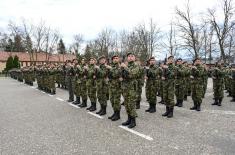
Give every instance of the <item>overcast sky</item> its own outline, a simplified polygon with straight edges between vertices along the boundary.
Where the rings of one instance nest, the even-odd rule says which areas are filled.
[[[180,8],[184,7],[186,3],[186,0],[0,0],[0,31],[6,30],[7,25],[10,20],[19,24],[22,18],[28,20],[32,23],[37,24],[42,20],[46,21],[46,25],[59,30],[63,37],[64,42],[67,44],[72,44],[73,35],[79,33],[83,34],[86,40],[94,39],[101,30],[106,27],[119,31],[123,29],[130,29],[140,23],[144,22],[148,23],[150,18],[164,31],[168,28],[169,24],[175,17],[174,11],[176,6]],[[206,11],[207,8],[215,7],[219,5],[219,0],[190,0],[192,11],[196,16],[200,16],[200,13]]]

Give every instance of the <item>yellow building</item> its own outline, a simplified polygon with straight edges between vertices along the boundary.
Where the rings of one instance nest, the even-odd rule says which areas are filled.
[[[50,54],[42,52],[39,52],[31,54],[24,52],[10,52],[0,51],[0,72],[2,72],[6,66],[6,63],[9,56],[11,56],[14,58],[15,55],[18,56],[20,64],[22,67],[27,66],[29,66],[33,64],[37,64],[35,65],[46,63],[44,62],[62,63],[66,61],[67,60],[71,60],[76,59],[76,56],[72,54]]]

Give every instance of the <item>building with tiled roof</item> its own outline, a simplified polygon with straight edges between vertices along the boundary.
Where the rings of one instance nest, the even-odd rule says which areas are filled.
[[[23,52],[10,52],[0,51],[0,72],[2,72],[6,66],[6,63],[9,56],[15,57],[13,56],[17,55],[19,59],[20,65],[24,67],[25,66],[31,66],[29,65],[34,64],[39,65],[37,64],[42,64],[45,62],[62,63],[66,61],[67,60],[72,60],[76,58],[76,56],[72,54],[50,54],[42,52],[34,53],[33,54],[33,55],[29,53]]]

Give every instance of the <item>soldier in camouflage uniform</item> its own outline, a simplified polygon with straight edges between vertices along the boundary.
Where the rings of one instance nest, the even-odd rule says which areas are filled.
[[[161,98],[161,99],[162,100],[157,103],[165,104],[163,98],[163,83],[164,79],[163,81],[162,78],[161,79],[163,72],[163,68],[162,68],[164,64],[162,63],[161,62],[159,69],[160,73],[159,86],[159,94]]]
[[[71,102],[75,101],[74,100],[74,95],[72,82],[73,78],[75,75],[72,63],[69,59],[67,62],[66,69],[66,83],[69,93],[69,99],[66,101]]]
[[[146,81],[146,85],[145,89],[147,101],[149,102],[149,108],[146,110],[144,111],[151,113],[157,112],[156,111],[156,106],[157,96],[156,98],[158,87],[158,82],[157,84],[160,74],[160,69],[157,67],[155,58],[153,57],[152,56],[149,60],[149,68],[147,68],[145,77]]]
[[[75,105],[81,104],[80,103],[80,99],[81,83],[81,76],[82,70],[79,64],[77,62],[74,67],[75,78],[74,81],[74,93],[76,97],[76,100],[72,103]]]
[[[186,70],[182,63],[182,59],[180,58],[178,58],[176,62],[175,73],[175,91],[176,101],[177,101],[175,106],[181,107],[183,106],[183,102],[185,95],[185,89],[187,89],[185,85],[185,76]]]
[[[144,85],[144,75],[145,77],[144,69],[141,65],[141,63],[138,59],[138,61],[136,61],[137,66],[139,67],[139,71],[138,80],[137,79],[138,83],[137,96],[136,109],[140,109],[141,96],[142,92],[142,88]]]
[[[174,58],[173,56],[169,56],[167,60],[167,65],[163,65],[162,81],[163,83],[163,99],[165,102],[166,108],[166,112],[161,116],[166,117],[170,118],[173,117],[174,105],[175,105],[174,100],[174,75],[175,67],[173,63],[174,63]]]
[[[113,120],[111,121],[116,121],[120,119],[120,113],[121,107],[120,103],[121,93],[121,80],[120,82],[121,74],[121,69],[119,63],[119,59],[118,55],[114,55],[112,58],[112,62],[111,66],[107,66],[108,70],[109,68],[108,76],[109,80],[110,96],[110,101],[114,112],[111,116],[107,118]]]
[[[203,87],[204,83],[203,82],[204,68],[201,63],[201,60],[198,58],[197,57],[194,61],[194,66],[193,64],[191,74],[192,84],[191,82],[192,86],[192,97],[194,105],[194,106],[190,108],[190,110],[194,110],[199,111],[201,110],[201,106],[203,95],[203,90],[204,92]]]
[[[216,105],[221,106],[222,101],[224,97],[224,79],[225,73],[222,66],[221,62],[217,62],[215,68],[213,70],[212,74],[213,84],[214,100],[215,100],[213,104],[211,105]]]
[[[87,74],[86,77],[87,75],[87,81],[86,85],[87,83],[88,96],[91,102],[91,106],[86,109],[90,111],[95,111],[96,109],[96,102],[97,98],[96,93],[96,79],[97,67],[99,67],[95,65],[96,61],[96,59],[92,57],[91,57],[89,61],[89,63],[88,67],[86,66],[83,68],[86,70]]]
[[[107,105],[108,95],[107,95],[109,90],[108,89],[108,70],[106,66],[106,60],[105,56],[101,56],[99,59],[99,67],[97,67],[96,72],[96,79],[97,91],[97,95],[98,101],[100,104],[101,109],[97,112],[95,113],[100,115],[102,115],[101,116],[106,114],[106,109]]]
[[[87,91],[86,80],[87,82],[86,78],[87,80],[87,70],[84,69],[86,65],[85,58],[82,58],[81,61],[81,66],[80,64],[81,70],[81,74],[80,81],[81,79],[80,92],[79,90],[80,94],[80,95],[82,99],[82,104],[81,104],[78,106],[82,108],[87,107],[87,94],[88,96]]]
[[[48,82],[49,92],[47,92],[53,95],[56,94],[55,81],[56,72],[54,64],[51,63],[48,69]]]
[[[233,64],[233,66],[231,70],[231,94],[232,98],[231,102],[235,102],[235,64]]]
[[[185,72],[185,85],[186,89],[185,87],[185,93],[184,100],[187,100],[187,96],[191,96],[191,81],[190,77],[191,73],[191,70],[186,60],[183,64],[184,64]]]
[[[203,65],[204,69],[203,82],[204,83],[203,88],[203,99],[205,97],[206,89],[207,91],[208,79],[208,68],[206,64]]]
[[[121,64],[123,77],[123,84],[122,82],[125,92],[124,94],[123,92],[124,102],[125,108],[128,115],[128,117],[127,121],[122,123],[123,126],[127,126],[128,124],[128,128],[132,128],[136,126],[136,119],[137,115],[136,110],[136,103],[138,95],[137,93],[138,85],[138,78],[140,70],[139,69],[135,62],[135,55],[132,53],[128,53],[127,56],[128,65],[127,65],[124,63]]]

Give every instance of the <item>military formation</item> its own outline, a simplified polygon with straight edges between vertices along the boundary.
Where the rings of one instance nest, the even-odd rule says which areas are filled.
[[[151,57],[144,66],[136,57],[134,53],[127,53],[126,57],[121,58],[117,55],[112,56],[110,63],[105,56],[100,56],[97,61],[94,57],[90,57],[88,61],[83,57],[80,62],[76,59],[71,61],[69,60],[62,64],[51,63],[34,66],[24,67],[19,70],[12,70],[10,73],[11,77],[17,79],[21,82],[25,81],[25,84],[32,85],[36,78],[38,89],[54,95],[56,92],[56,87],[63,89],[67,89],[69,93],[69,97],[68,102],[83,108],[92,112],[97,110],[97,104],[101,105],[96,114],[101,115],[106,115],[107,104],[109,99],[113,110],[113,114],[107,118],[112,121],[116,121],[120,119],[121,104],[126,108],[127,120],[121,124],[130,128],[136,127],[136,119],[138,115],[137,111],[140,107],[142,88],[145,86],[146,99],[149,104],[149,108],[144,111],[155,114],[156,110],[157,96],[161,98],[160,103],[165,105],[166,109],[162,115],[163,117],[172,118],[174,113],[174,106],[183,107],[183,103],[191,95],[194,104],[189,110],[201,111],[202,101],[206,94],[208,77],[211,76],[213,80],[214,101],[212,105],[221,106],[224,96],[224,90],[227,90],[228,96],[232,98],[231,102],[235,102],[235,68],[231,66],[225,66],[222,61],[217,62],[213,68],[209,68],[203,64],[200,58],[194,59],[193,64],[189,64],[181,59],[174,60],[173,55],[166,58],[164,62],[158,65],[154,57]],[[88,108],[88,98],[90,101],[90,106]],[[125,100],[121,103],[121,96]]]

